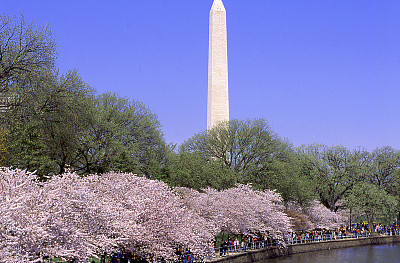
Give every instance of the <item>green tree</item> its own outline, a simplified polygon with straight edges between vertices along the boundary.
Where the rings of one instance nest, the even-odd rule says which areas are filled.
[[[103,173],[110,170],[115,170],[142,174],[148,177],[161,177],[167,164],[167,155],[171,147],[166,144],[160,128],[161,127],[156,115],[150,112],[142,103],[135,101],[130,101],[125,98],[120,98],[115,94],[107,93],[99,96],[94,99],[94,104],[90,113],[91,117],[84,133],[79,137],[80,145],[78,149],[79,155],[74,165],[75,169],[82,173]]]
[[[77,149],[80,145],[80,138],[86,129],[91,115],[88,114],[92,110],[93,91],[80,77],[76,71],[71,71],[57,79],[46,87],[42,87],[43,95],[38,99],[41,103],[40,110],[41,127],[50,158],[56,162],[58,167],[57,173],[63,173],[68,165],[73,165],[78,157]]]
[[[398,199],[390,195],[382,188],[376,185],[368,183],[360,183],[352,189],[350,193],[347,198],[348,207],[355,208],[364,213],[368,220],[369,224],[369,229],[372,229],[373,225],[373,220],[378,217],[382,217],[386,218],[391,219],[395,217],[394,213],[397,209]]]
[[[271,129],[265,120],[261,119],[253,120],[233,120],[228,123],[223,122],[216,126],[212,129],[201,133],[194,136],[183,144],[181,148],[183,152],[200,152],[206,158],[218,159],[233,171],[240,176],[239,180],[246,182],[250,175],[263,171],[263,164],[265,160],[274,158],[279,153],[279,149],[281,142],[277,135]]]
[[[220,190],[234,187],[237,180],[232,170],[219,160],[205,158],[200,152],[183,152],[179,154],[176,154],[172,165],[171,166],[171,172],[168,180],[172,185],[186,187],[198,190],[204,189],[209,187]]]
[[[350,151],[342,146],[338,146],[326,147],[328,146],[314,144],[299,149],[302,155],[308,155],[309,159],[308,160],[312,162],[312,170],[309,171],[310,178],[314,181],[319,198],[322,204],[329,208],[331,210],[336,212],[339,208],[338,201],[346,197],[355,184],[366,179],[370,169],[370,154],[366,151],[362,149],[355,149],[354,151]]]
[[[389,146],[374,149],[371,156],[372,163],[371,161],[371,174],[370,179],[371,183],[381,186],[387,189],[389,189],[396,179],[397,174],[400,167],[400,155],[398,151]]]
[[[400,197],[400,153],[396,150],[389,146],[374,149],[371,154],[372,158],[371,165],[371,171],[370,176],[368,181],[373,184],[384,189],[391,195],[395,197]],[[398,214],[398,220],[400,220],[400,203],[397,208]]]
[[[6,92],[11,92],[20,85],[21,80],[29,79],[34,73],[42,70],[53,68],[55,57],[55,48],[56,46],[51,33],[47,26],[43,27],[38,26],[34,23],[28,24],[24,19],[22,14],[18,20],[16,17],[5,15],[0,15],[0,94]]]
[[[66,106],[61,101],[66,102],[71,97],[76,98],[73,93],[65,94],[69,91],[63,88],[63,79],[59,78],[54,66],[56,54],[56,46],[51,33],[47,26],[42,27],[34,23],[27,23],[22,15],[18,18],[13,16],[1,15],[0,20],[0,83],[1,111],[0,116],[3,128],[7,130],[8,164],[25,169],[38,171],[41,175],[57,172],[57,168],[53,161],[59,162],[54,155],[55,145],[60,137],[56,139],[50,130],[58,126],[70,127],[66,124],[67,115],[65,113],[78,103],[72,101]],[[75,130],[70,130],[72,135]],[[67,73],[68,79],[71,74]],[[69,139],[64,136],[65,141]],[[19,137],[26,136],[26,138]]]
[[[165,143],[157,117],[153,114],[141,103],[120,98],[112,94],[106,94],[95,97],[93,91],[79,76],[76,71],[71,71],[61,77],[54,66],[55,52],[55,44],[47,27],[39,27],[34,24],[27,24],[22,15],[20,19],[8,16],[0,16],[0,120],[7,132],[8,164],[24,169],[37,170],[38,174],[44,176],[55,173],[63,173],[68,165],[82,173],[100,173],[112,170],[140,173],[150,177],[162,178],[167,171],[168,155],[172,147]]]
[[[7,134],[5,129],[4,128],[0,128],[0,166],[6,166],[7,164],[8,149],[6,140],[6,136]]]
[[[15,91],[16,98],[7,111],[3,113],[2,118],[8,129],[7,141],[9,142],[9,147],[10,157],[9,164],[24,169],[33,170],[37,170],[39,175],[47,175],[53,173],[63,173],[66,165],[70,165],[76,158],[76,149],[79,143],[78,139],[85,125],[85,121],[88,117],[88,101],[92,90],[80,79],[76,72],[70,72],[63,76],[59,77],[56,74],[49,71],[43,71],[32,76],[31,81],[19,89]],[[34,159],[32,155],[41,153],[43,164],[38,160],[35,165],[23,166],[25,162],[21,162],[20,158]],[[21,136],[27,136],[31,139],[29,142],[21,138]],[[33,147],[37,150],[34,151],[22,151]],[[23,156],[19,153],[25,152]],[[48,164],[49,159],[52,164]]]
[[[304,206],[308,205],[311,201],[317,198],[314,182],[310,178],[303,170],[305,165],[305,160],[291,149],[290,148],[286,154],[286,159],[282,160],[273,160],[272,164],[268,167],[275,166],[275,168],[267,170],[262,178],[265,182],[264,188],[276,189],[282,196],[285,202],[296,202],[301,205]]]
[[[224,176],[234,183],[251,183],[255,188],[262,189],[277,189],[282,195],[285,201],[291,201],[295,200],[301,203],[307,202],[311,200],[313,195],[313,189],[311,180],[300,173],[299,161],[290,144],[280,139],[272,130],[264,119],[257,119],[253,120],[235,120],[225,123],[221,123],[210,130],[197,134],[184,143],[181,147],[181,153],[192,153],[184,157],[187,159],[194,158],[191,162],[199,164],[187,169],[188,173],[192,169],[198,169],[193,174],[207,176],[207,174],[199,172],[204,167],[204,163],[214,164],[216,160],[220,164],[215,167],[214,174],[218,174],[217,178],[209,175],[210,180],[215,180],[216,184],[220,183]],[[227,167],[234,175],[233,177],[226,171]],[[208,182],[209,186],[213,183]]]
[[[400,198],[400,171],[398,170],[396,170],[396,172],[394,176],[394,179],[392,183],[386,187],[386,191],[391,195],[398,198],[399,196]],[[398,202],[397,209],[397,222],[400,222],[400,202]]]
[[[6,163],[16,168],[25,169],[32,172],[36,171],[38,175],[42,177],[55,170],[55,163],[50,158],[47,152],[42,135],[35,125],[31,123],[25,124],[19,123],[14,127],[7,140],[9,143],[8,147],[10,152]]]

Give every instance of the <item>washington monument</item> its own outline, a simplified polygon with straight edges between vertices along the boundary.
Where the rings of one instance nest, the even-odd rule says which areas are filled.
[[[209,30],[209,53],[208,76],[208,96],[207,119],[207,129],[209,130],[221,121],[229,121],[229,109],[228,86],[228,72],[227,49],[227,37],[226,14],[225,8],[221,0],[214,0],[213,4],[210,11]]]

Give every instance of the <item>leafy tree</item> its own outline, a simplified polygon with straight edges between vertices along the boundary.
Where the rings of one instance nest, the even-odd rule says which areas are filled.
[[[389,188],[393,184],[396,179],[396,176],[400,167],[400,155],[398,151],[389,146],[384,147],[375,149],[372,153],[371,160],[372,158],[371,169],[371,176],[370,178],[371,182],[379,186],[383,186],[385,188]]]
[[[15,92],[17,99],[16,98],[5,113],[2,116],[8,130],[8,135],[10,158],[9,163],[14,166],[22,169],[37,170],[40,175],[47,175],[50,173],[60,173],[64,172],[65,166],[71,164],[76,158],[76,149],[79,143],[78,139],[85,125],[88,114],[88,102],[91,90],[80,78],[76,72],[70,72],[63,76],[59,77],[54,73],[47,71],[43,71],[32,77],[31,81],[22,86]],[[26,166],[26,162],[21,162],[21,158],[33,160],[35,154],[42,157],[33,165]],[[22,137],[30,138],[29,142]]]
[[[55,44],[51,32],[47,26],[43,27],[37,27],[34,23],[28,24],[24,19],[22,14],[19,19],[12,16],[0,15],[0,93],[9,92],[13,92],[14,88],[20,85],[21,80],[29,79],[34,73],[44,69],[49,69],[54,66],[55,54]]]
[[[39,100],[42,101],[41,108],[42,131],[45,137],[45,143],[47,147],[50,158],[56,162],[58,167],[57,173],[61,173],[65,172],[66,166],[73,165],[78,157],[77,149],[80,145],[80,139],[87,127],[91,115],[89,115],[92,109],[92,97],[93,91],[80,77],[76,71],[71,71],[57,79],[48,87],[42,87],[43,95]]]
[[[302,173],[305,165],[303,158],[290,149],[287,149],[286,158],[282,160],[276,159],[271,162],[262,177],[253,183],[257,186],[259,183],[263,189],[276,189],[281,195],[286,204],[293,201],[303,206],[308,204],[316,198],[315,184],[306,173]]]
[[[79,155],[76,161],[73,165],[76,170],[82,173],[103,173],[112,170],[117,170],[127,172],[139,173],[149,177],[153,175],[156,177],[163,173],[163,169],[167,162],[167,154],[170,148],[165,142],[160,128],[160,124],[156,116],[149,111],[142,103],[135,101],[130,101],[125,98],[121,98],[114,94],[109,93],[98,96],[94,99],[94,103],[90,113],[91,117],[85,130],[79,139],[80,143],[78,149]]]
[[[315,144],[300,148],[300,152],[304,155],[308,155],[312,161],[312,169],[309,173],[309,175],[316,185],[316,192],[318,193],[321,203],[333,211],[337,211],[339,207],[337,206],[338,201],[346,197],[356,183],[365,180],[369,172],[369,168],[370,156],[368,152],[362,149],[355,149],[354,151],[350,151],[342,146],[335,146],[329,147],[322,145],[317,145]]]
[[[171,173],[168,180],[171,183],[175,186],[181,186],[199,190],[210,187],[217,189],[224,189],[234,187],[237,180],[232,170],[227,167],[219,160],[207,159],[198,152],[194,152],[190,153],[186,152],[181,153],[176,155],[172,165],[171,166]]]
[[[283,199],[287,202],[293,200],[303,203],[313,200],[313,190],[312,183],[309,178],[300,173],[300,164],[297,157],[289,143],[282,140],[272,131],[270,127],[264,119],[257,119],[253,120],[233,120],[227,123],[221,123],[210,130],[203,132],[192,137],[181,146],[181,153],[193,153],[192,158],[202,158],[203,162],[207,161],[210,163],[217,161],[224,166],[219,167],[220,172],[214,171],[215,174],[219,174],[226,177],[228,175],[221,170],[228,168],[235,174],[234,178],[227,177],[226,179],[242,183],[251,183],[255,188],[262,189],[277,189],[282,195]],[[194,169],[200,170],[197,165]],[[212,181],[216,178],[209,177]]]
[[[8,164],[28,170],[37,170],[40,175],[63,172],[65,165],[70,163],[74,157],[74,149],[78,132],[83,123],[81,116],[87,112],[82,101],[90,93],[87,85],[83,83],[76,72],[70,72],[60,77],[54,66],[54,61],[56,56],[55,43],[48,27],[39,27],[35,23],[27,24],[22,14],[19,19],[11,16],[0,16],[0,93],[2,110],[0,116],[3,126],[7,130],[8,158]]]
[[[7,137],[9,153],[7,163],[16,168],[25,169],[29,171],[36,171],[38,175],[42,176],[47,175],[51,171],[55,171],[55,163],[50,158],[47,152],[42,135],[37,128],[35,124],[31,123],[26,124],[22,123],[18,123],[11,129]]]
[[[398,170],[397,169],[393,182],[389,185],[387,186],[385,190],[391,195],[398,198],[399,196],[400,198],[400,171]],[[397,222],[400,222],[400,202],[398,202],[397,207]]]
[[[379,217],[385,217],[387,218],[393,215],[397,208],[398,203],[398,199],[388,194],[385,190],[378,186],[373,184],[367,183],[361,183],[352,189],[350,195],[346,199],[350,208],[355,208],[365,213],[369,223],[369,228],[372,229],[373,225],[373,219]]]
[[[384,147],[378,148],[372,151],[371,171],[368,182],[376,185],[386,190],[388,194],[389,194],[395,197],[400,197],[400,153],[396,150],[389,146]],[[400,203],[397,208],[398,214],[398,221],[400,218]]]
[[[115,95],[107,94],[95,97],[92,90],[79,76],[76,71],[71,71],[61,77],[54,66],[55,52],[55,44],[47,27],[39,27],[34,24],[27,24],[21,14],[20,20],[10,16],[0,16],[0,89],[1,107],[0,120],[7,131],[8,164],[31,171],[36,170],[40,176],[65,172],[66,167],[70,166],[82,173],[102,173],[112,169],[139,173],[160,178],[167,172],[167,153],[171,151],[171,146],[165,143],[157,117],[139,102],[130,102]]]
[[[6,164],[8,153],[8,152],[6,140],[6,131],[4,128],[0,128],[0,166],[6,166],[7,162]]]
[[[194,136],[184,143],[181,148],[183,152],[200,152],[206,158],[218,159],[233,171],[240,176],[239,180],[245,181],[249,175],[261,172],[263,168],[263,162],[267,159],[272,159],[279,153],[278,150],[280,143],[279,139],[275,133],[274,134],[266,121],[261,119],[243,121],[239,120],[233,120],[229,122],[223,122],[216,126],[212,129],[201,133]]]

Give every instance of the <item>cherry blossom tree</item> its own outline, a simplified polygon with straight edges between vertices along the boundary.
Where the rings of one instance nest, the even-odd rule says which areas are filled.
[[[316,200],[314,200],[311,204],[311,206],[305,209],[305,213],[309,218],[314,225],[314,228],[319,228],[332,229],[340,227],[340,226],[345,224],[347,220],[347,216],[343,213],[338,212],[334,212],[329,209]]]
[[[8,168],[1,168],[0,171],[0,262],[32,262],[40,257],[40,248],[37,248],[36,240],[47,234],[42,227],[46,217],[39,213],[35,218],[31,216],[36,211],[34,198],[40,199],[41,195],[40,189],[32,180],[32,175],[19,170],[12,170]]]
[[[102,175],[91,175],[83,178],[74,173],[70,172],[55,176],[44,182],[35,181],[36,176],[25,171],[0,167],[0,262],[40,262],[44,256],[57,257],[72,257],[82,260],[87,260],[92,256],[125,248],[150,259],[176,259],[176,249],[181,246],[202,257],[212,253],[211,245],[216,234],[223,232],[254,235],[258,233],[268,234],[281,239],[289,232],[290,226],[289,219],[283,212],[282,200],[279,194],[269,190],[263,191],[254,190],[250,185],[239,185],[235,188],[219,191],[209,188],[202,193],[185,188],[172,190],[166,183],[130,174],[112,172]]]
[[[116,234],[119,238],[117,243],[129,249],[155,257],[174,258],[177,246],[183,246],[189,249],[198,255],[203,256],[207,254],[214,237],[212,232],[208,231],[208,222],[192,211],[186,209],[182,199],[163,182],[156,180],[151,180],[130,174],[116,173],[108,173],[100,177],[92,176],[89,180],[98,181],[92,185],[94,191],[99,192],[99,200],[113,200],[115,207],[106,209],[112,209],[109,213]]]
[[[284,209],[281,196],[273,191],[268,190],[262,191],[255,190],[249,185],[238,184],[235,188],[220,191],[209,188],[202,193],[186,188],[176,188],[176,192],[181,192],[188,208],[193,210],[208,221],[210,225],[214,225],[217,232],[223,232],[254,235],[259,233],[268,234],[279,239],[286,237],[290,230],[291,224],[288,216],[284,213]]]
[[[104,240],[100,237],[105,234],[96,230],[107,227],[105,220],[97,213],[102,210],[100,205],[95,202],[95,196],[90,193],[84,182],[75,174],[68,173],[63,176],[56,176],[48,182],[40,183],[35,181],[35,176],[20,170],[12,170],[8,168],[0,168],[0,179],[1,190],[0,199],[1,208],[0,249],[0,262],[38,262],[45,256],[55,256],[74,257],[80,259],[88,259],[90,255],[95,255],[99,247],[105,247]]]
[[[48,241],[53,245],[45,250],[46,255],[68,257],[75,257],[81,259],[86,259],[103,251],[110,251],[116,244],[116,237],[110,234],[114,232],[113,223],[113,218],[109,216],[113,211],[106,209],[111,205],[115,206],[112,200],[107,200],[99,198],[99,193],[93,190],[93,185],[97,181],[86,178],[82,178],[74,173],[68,172],[64,174],[53,177],[48,181],[40,185],[47,196],[47,202],[46,211],[50,211],[46,224],[46,231],[53,234],[54,240]]]
[[[43,184],[34,180],[35,176],[24,171],[1,168],[0,173],[0,227],[0,262],[37,262],[45,256],[70,257],[86,260],[105,251],[111,251],[124,247],[149,258],[159,258],[172,259],[176,257],[175,253],[177,246],[182,246],[201,256],[207,255],[214,237],[208,229],[208,222],[192,211],[187,209],[181,198],[164,183],[129,174],[111,173],[100,176],[94,175],[83,178],[74,173],[69,172],[52,178]]]

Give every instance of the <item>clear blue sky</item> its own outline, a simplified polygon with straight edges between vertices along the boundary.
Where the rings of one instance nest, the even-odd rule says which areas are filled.
[[[321,0],[300,1],[292,0],[223,0],[227,11],[230,106],[231,119],[265,118],[280,137],[287,138],[296,146],[315,142],[330,145],[343,145],[350,148],[361,146],[370,150],[387,144],[400,150],[400,108],[399,104],[400,86],[400,1],[338,0],[333,1]],[[170,142],[180,143],[206,128],[208,37],[208,17],[212,0],[44,0],[1,0],[1,13],[18,15],[22,10],[27,21],[35,20],[41,25],[48,23],[56,38],[58,46],[58,65],[62,72],[76,68],[84,80],[99,92],[113,91],[129,98],[141,101],[159,116],[166,138]]]

